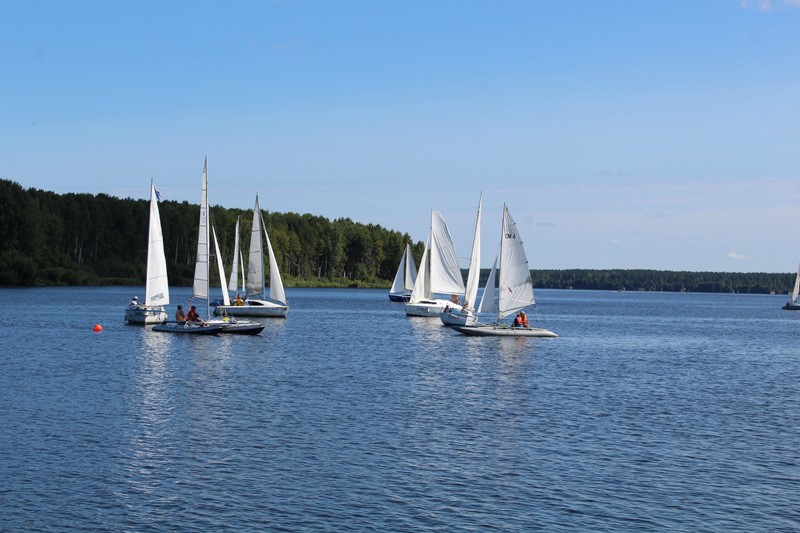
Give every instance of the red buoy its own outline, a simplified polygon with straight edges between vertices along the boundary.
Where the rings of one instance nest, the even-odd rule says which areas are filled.
[[[97,332],[101,332],[103,329],[101,325],[99,324],[95,324],[93,328],[94,331]]]

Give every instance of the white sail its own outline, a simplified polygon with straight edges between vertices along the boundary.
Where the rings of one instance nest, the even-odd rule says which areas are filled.
[[[415,267],[412,253],[409,244],[407,243],[399,264],[390,290],[390,294],[403,294],[405,291],[410,293],[413,289],[417,275],[416,267]]]
[[[478,305],[477,313],[491,313],[496,311],[495,296],[497,258],[496,256],[486,282],[479,306]]]
[[[217,265],[219,274],[220,284],[221,291],[224,305],[230,305],[229,293],[224,284],[225,274],[217,238],[215,230],[212,225],[212,232]]]
[[[209,294],[209,267],[208,263],[209,251],[208,199],[207,180],[207,159],[205,159],[202,180],[200,210],[198,242],[197,246],[196,263],[192,296],[196,298],[204,299],[208,300]]]
[[[531,276],[525,251],[515,223],[510,214],[506,205],[504,203],[504,211],[499,270],[498,318],[503,318],[527,306],[535,304]]]
[[[404,254],[405,262],[405,274],[404,289],[408,291],[413,290],[414,285],[417,275],[416,267],[415,266],[412,252],[408,243],[406,245],[406,250]]]
[[[259,201],[257,194],[253,214],[253,218],[248,263],[248,270],[246,286],[246,296],[264,295],[264,279],[263,248],[261,236],[261,221]]]
[[[238,287],[239,258],[240,257],[239,240],[239,218],[238,216],[235,228],[235,234],[233,258],[231,273],[228,288],[229,291],[237,291]]]
[[[147,263],[147,276],[144,302],[146,306],[161,306],[169,304],[169,290],[166,263],[156,190],[153,181],[151,180],[149,235]]]
[[[792,292],[792,296],[791,300],[796,303],[800,294],[800,264],[798,267],[798,271],[794,287]]]
[[[434,211],[432,215],[430,255],[430,285],[432,293],[457,294],[464,294],[465,289],[454,244],[450,235],[446,224],[440,212]]]
[[[477,298],[477,294],[479,286],[480,270],[480,252],[481,240],[480,231],[482,200],[482,193],[479,202],[474,235],[467,281],[465,293],[465,298],[466,306],[470,309],[474,309]]]
[[[426,243],[419,269],[410,298],[410,303],[415,303],[424,300],[428,300],[432,298],[432,293],[430,279],[430,273],[429,244],[431,239],[430,234]]]
[[[240,248],[239,253],[239,262],[241,266],[241,275],[242,277],[241,282],[241,286],[243,290],[246,285],[245,273],[243,257],[242,253]]]
[[[407,248],[404,252],[398,267],[390,290],[390,294],[403,293],[405,286],[406,274],[408,270],[406,258],[408,251],[408,244]]]
[[[262,220],[262,225],[267,246],[269,258],[270,270],[270,298],[273,300],[285,305],[287,302],[284,289],[277,262],[266,228]]]

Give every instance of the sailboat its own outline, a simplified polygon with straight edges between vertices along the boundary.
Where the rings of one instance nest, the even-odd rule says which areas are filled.
[[[462,307],[454,306],[446,307],[440,314],[440,319],[444,325],[450,326],[474,324],[477,320],[477,313],[475,307],[479,285],[480,271],[480,253],[481,239],[480,230],[482,203],[482,193],[481,195],[478,207],[467,281],[465,292],[465,301]]]
[[[221,318],[213,318],[207,317],[205,323],[212,326],[217,325],[222,327],[221,333],[230,334],[236,334],[257,335],[266,327],[262,323],[244,318],[236,318],[225,315]],[[220,282],[220,287],[223,299],[223,305],[230,305],[230,301],[228,291],[224,284],[225,274],[215,229],[212,227],[212,234],[214,243],[214,247]]]
[[[431,227],[415,283],[409,301],[405,306],[406,315],[422,317],[438,317],[447,306],[456,305],[460,302],[458,296],[466,293],[456,251],[443,217],[439,211],[432,211]],[[450,300],[436,298],[435,294],[449,294],[453,296]]]
[[[784,305],[782,309],[787,310],[800,310],[800,301],[798,301],[798,297],[800,294],[800,266],[799,264],[797,274],[793,290],[791,294],[791,299]]]
[[[253,220],[249,253],[245,298],[241,305],[218,305],[214,311],[215,315],[249,316],[262,317],[286,317],[288,313],[288,304],[273,248],[261,216],[258,196],[257,194],[253,213]],[[269,299],[265,292],[264,255],[261,235],[262,230],[266,241],[270,268]]]
[[[195,274],[193,285],[192,298],[206,301],[206,311],[205,318],[200,324],[189,321],[182,323],[171,323],[154,327],[154,330],[176,333],[213,334],[219,333],[242,334],[256,335],[264,329],[264,324],[247,320],[237,320],[226,317],[222,319],[210,319],[210,293],[209,289],[210,269],[210,259],[209,246],[211,234],[209,230],[213,231],[213,236],[221,289],[224,301],[228,301],[228,294],[224,284],[225,276],[215,231],[209,222],[210,216],[208,201],[207,178],[207,160],[204,164],[202,184],[197,252]]]
[[[234,250],[233,255],[232,267],[228,286],[228,290],[233,293],[239,294],[241,288],[243,291],[246,283],[245,276],[244,265],[239,243],[240,242],[239,235],[239,218],[238,216],[235,228]],[[241,287],[239,284],[239,278],[240,264],[241,266]]]
[[[208,288],[209,272],[208,261],[209,257],[208,246],[209,239],[207,173],[207,159],[205,159],[202,180],[200,210],[197,252],[192,295],[192,299],[206,299],[206,316],[209,317],[208,304],[209,292]],[[219,334],[222,329],[222,325],[209,325],[205,323],[196,323],[187,320],[184,324],[173,322],[155,326],[153,331],[187,334]]]
[[[497,306],[497,321],[493,324],[478,324],[471,326],[456,326],[452,328],[465,335],[484,336],[554,337],[559,336],[548,329],[527,327],[512,327],[499,321],[503,318],[535,305],[531,275],[522,241],[514,221],[509,212],[508,207],[504,205],[499,261],[497,268],[493,267],[482,298],[480,309],[485,310],[491,307],[488,298],[494,303],[494,276],[496,271],[499,279]]]
[[[129,323],[147,325],[164,323],[167,318],[167,314],[163,306],[169,304],[169,292],[167,272],[158,204],[158,196],[152,178],[151,181],[149,228],[148,252],[147,257],[147,274],[144,305],[139,304],[137,296],[133,298],[125,311],[125,321]]]
[[[409,244],[407,242],[406,248],[401,258],[389,295],[389,299],[394,302],[409,302],[417,275],[416,269]]]

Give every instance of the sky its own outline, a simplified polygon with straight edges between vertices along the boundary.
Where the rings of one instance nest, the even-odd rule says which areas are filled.
[[[0,0],[0,177],[31,187],[58,192],[104,193],[119,197],[147,198],[151,176],[165,199],[198,203],[203,159],[208,156],[210,203],[230,208],[250,208],[259,192],[262,209],[350,219],[409,233],[416,242],[426,240],[432,209],[443,212],[464,267],[468,265],[478,199],[483,194],[482,266],[490,267],[497,248],[503,202],[516,220],[533,268],[645,268],[671,270],[751,272],[793,272],[800,258],[797,234],[800,197],[800,0],[545,0],[310,1]]]

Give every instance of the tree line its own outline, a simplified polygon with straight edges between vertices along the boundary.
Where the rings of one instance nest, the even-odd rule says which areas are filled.
[[[103,194],[59,194],[32,188],[26,189],[11,180],[0,180],[0,286],[141,284],[145,278],[149,215],[149,200],[122,199]],[[417,265],[425,248],[422,242],[413,243],[409,235],[373,224],[357,223],[348,218],[330,219],[309,214],[264,212],[264,219],[286,286],[343,287],[389,287],[407,243],[411,245]],[[556,270],[541,269],[532,271],[535,288],[758,293],[787,293],[794,284],[794,274],[705,272],[612,269],[606,270]],[[199,206],[188,202],[162,201],[159,205],[170,284],[191,285],[194,272],[199,212]],[[219,240],[224,263],[229,269],[233,252],[236,219],[240,219],[240,243],[246,259],[253,210],[211,206],[211,219]],[[482,269],[482,283],[487,279],[489,269]]]
[[[25,189],[14,181],[0,180],[0,285],[26,286],[37,285],[139,284],[145,279],[149,218],[149,200],[120,199],[103,194],[58,194],[33,188]],[[309,214],[262,212],[286,286],[385,286],[393,277],[407,243],[411,243],[417,257],[422,257],[423,243],[414,244],[408,234],[386,229],[379,225],[357,223],[348,218],[331,220]],[[169,279],[172,285],[191,285],[194,272],[198,231],[199,205],[186,202],[160,201],[159,207]],[[232,261],[236,220],[240,218],[240,244],[246,259],[252,220],[252,209],[236,209],[211,206],[211,221],[217,233],[224,262],[228,270]]]

